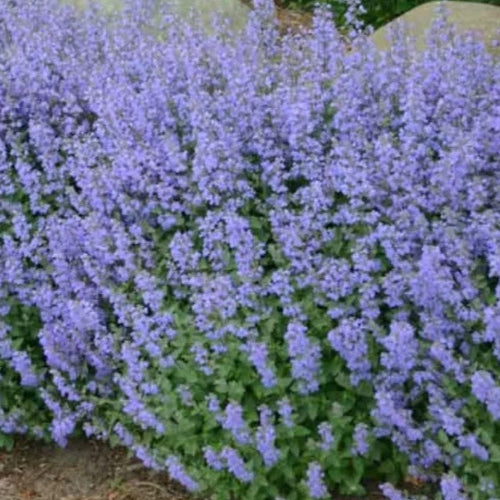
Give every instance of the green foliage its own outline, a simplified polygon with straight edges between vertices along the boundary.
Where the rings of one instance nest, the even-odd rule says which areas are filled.
[[[375,30],[388,23],[397,17],[414,8],[429,1],[430,0],[364,0],[363,5],[367,12],[362,17],[363,22],[367,25],[373,26]],[[282,4],[287,7],[294,9],[312,10],[316,4],[328,4],[334,13],[339,25],[342,26],[345,20],[344,16],[346,9],[345,4],[345,0],[283,0]],[[486,3],[496,5],[500,5],[500,0],[481,0],[481,3]],[[477,0],[465,0],[468,1],[477,2]]]
[[[0,450],[3,449],[9,451],[13,450],[14,440],[13,435],[9,434],[0,433]]]
[[[307,325],[307,340],[321,351],[317,378],[321,391],[305,394],[300,389],[300,377],[293,374],[295,353],[286,337],[291,321],[279,292],[262,294],[262,302],[239,301],[230,315],[224,316],[224,308],[210,307],[199,315],[196,303],[190,301],[189,288],[182,280],[177,287],[173,278],[166,286],[159,307],[148,306],[147,294],[132,278],[122,281],[116,279],[116,268],[106,269],[108,259],[97,260],[109,274],[95,288],[100,291],[96,306],[108,336],[101,353],[111,369],[102,376],[109,391],[89,390],[86,381],[93,381],[95,366],[88,359],[98,351],[93,333],[82,327],[79,338],[85,346],[80,358],[73,353],[73,337],[62,337],[69,346],[65,356],[74,364],[80,363],[78,375],[65,380],[94,406],[89,414],[77,415],[116,445],[120,440],[134,451],[145,450],[162,466],[172,456],[181,457],[187,473],[199,484],[205,499],[224,500],[306,499],[311,496],[304,482],[310,464],[320,462],[332,492],[348,495],[363,495],[365,479],[397,484],[407,475],[410,458],[389,436],[368,435],[366,451],[354,450],[357,425],[373,425],[377,382],[364,379],[355,385],[345,352],[332,346],[328,333],[340,323],[338,317],[327,313],[339,307],[360,312],[364,298],[361,285],[354,286],[336,299],[300,283],[301,275],[291,277],[290,303],[300,305]],[[53,393],[66,397],[66,388],[61,384],[55,389],[53,379],[58,365],[47,362],[52,346],[43,351],[39,334],[45,314],[19,301],[13,292],[5,320],[13,350],[26,353],[43,383],[36,389],[24,383],[5,351],[0,362],[0,411],[3,417],[18,418],[28,431],[42,437],[55,423],[42,396]],[[220,214],[197,201],[193,208],[176,214],[175,224],[167,230],[145,216],[140,222],[148,257],[134,267],[139,274],[147,268],[160,284],[175,266],[171,248],[175,235],[192,233],[193,254],[201,256],[195,272],[189,269],[181,272],[201,280],[213,281],[225,274],[239,286],[245,283],[245,271],[238,275],[238,255],[224,237],[215,243],[222,256],[221,263],[205,255],[201,218]],[[478,437],[491,453],[487,465],[457,443],[454,435],[442,431],[434,438],[447,457],[457,457],[452,470],[460,475],[470,492],[489,487],[500,489],[500,426],[466,386],[445,373],[440,380],[445,395],[463,402],[462,415],[470,426],[480,423]],[[272,189],[251,168],[247,180],[256,196],[239,210],[249,223],[249,232],[266,251],[261,260],[264,284],[271,282],[274,270],[289,270],[293,264],[270,219]],[[369,224],[355,221],[345,227],[326,224],[331,233],[321,250],[313,250],[324,257],[351,265],[367,254],[356,250],[357,241],[371,235]],[[275,432],[272,439],[281,454],[276,463],[268,464],[261,449],[240,439],[224,422],[224,411],[231,403],[241,409],[247,429],[255,436],[264,427],[261,407],[270,408],[270,424]],[[219,331],[224,326],[234,326],[236,332],[247,327],[268,349],[270,364],[277,384],[265,386],[237,335]],[[201,452],[207,446],[219,453],[232,446],[255,477],[250,485],[237,479],[227,468],[221,471],[210,467]],[[406,313],[416,330],[420,330],[417,306],[409,300],[399,309],[383,303],[380,316],[373,320],[373,333],[388,330],[401,313]],[[487,261],[482,259],[473,273],[478,292],[476,308],[494,304],[498,279],[488,277]],[[370,4],[365,21],[376,26],[420,2],[381,2]],[[491,349],[466,337],[470,367],[499,372]],[[284,180],[291,212],[303,210],[297,196],[311,181],[296,173]],[[371,247],[372,257],[380,264],[366,282],[379,285],[393,265],[381,245]],[[369,375],[375,377],[384,370],[383,349],[375,338],[368,338],[364,354],[373,370]],[[426,395],[418,392],[411,402],[414,422],[423,426],[430,418]],[[162,313],[168,313],[177,336],[167,335],[147,319],[163,319]],[[22,205],[27,219],[30,215],[27,196],[20,188],[9,201]],[[200,326],[200,318],[211,325],[222,350],[218,351]],[[293,424],[288,425],[279,410],[284,396],[291,403]],[[325,423],[332,426],[332,442],[322,447],[320,426]],[[346,196],[332,189],[333,211],[348,203]],[[330,124],[338,111],[336,106],[326,105],[322,119]],[[345,7],[340,0],[329,0],[342,23]],[[464,321],[465,337],[484,326]],[[0,432],[0,447],[12,447],[12,436]],[[26,147],[26,162],[38,169],[35,153]],[[50,194],[46,200],[48,209],[56,210],[59,200]],[[303,232],[312,241],[321,239],[320,231]],[[213,396],[221,411],[207,406],[207,396]],[[112,240],[106,258],[119,255]],[[206,360],[200,361],[194,347],[205,349]],[[118,207],[109,214],[114,223],[121,217]],[[225,300],[223,289],[207,303]],[[10,222],[0,226],[0,234],[11,232]],[[421,338],[419,347],[428,351],[430,340]],[[67,399],[62,408],[74,410],[74,400]],[[305,0],[294,4],[309,9],[313,3]],[[89,254],[78,249],[79,257],[85,264]],[[255,154],[250,159],[251,165],[259,165],[261,159]],[[66,180],[73,191],[79,187],[69,176]],[[425,367],[443,371],[437,361]],[[442,463],[435,472],[438,476],[447,471]],[[99,238],[88,248],[102,249]],[[87,281],[93,273],[82,265]],[[130,347],[135,342],[133,356],[122,347]],[[28,133],[22,133],[19,141],[28,141]],[[85,323],[86,310],[81,310],[81,323]],[[167,354],[176,362],[163,363]],[[402,384],[401,395],[412,387]],[[46,283],[53,284],[50,268]],[[189,396],[182,395],[182,387],[188,388]],[[127,314],[119,307],[123,298]],[[44,264],[29,261],[27,267]],[[257,320],[249,320],[257,308]],[[192,156],[191,146],[187,146],[187,157]],[[138,320],[121,319],[129,314]],[[144,192],[135,201],[144,202]],[[69,320],[65,327],[77,328]],[[240,250],[253,251],[252,245]],[[70,265],[78,265],[71,256]],[[25,287],[32,290],[31,280]]]
[[[48,439],[48,425],[50,421],[50,413],[40,396],[39,391],[34,387],[21,385],[21,377],[12,367],[7,359],[0,359],[0,412],[7,416],[6,420],[14,423],[19,421],[27,425],[27,433],[38,438]],[[42,349],[38,341],[37,334],[41,327],[41,321],[38,310],[33,307],[26,306],[14,299],[7,300],[10,307],[9,313],[5,316],[4,320],[10,331],[11,346],[18,350],[22,349],[29,354],[31,361],[39,376],[43,376],[45,363]],[[0,447],[9,450],[13,447],[13,434],[0,432]]]

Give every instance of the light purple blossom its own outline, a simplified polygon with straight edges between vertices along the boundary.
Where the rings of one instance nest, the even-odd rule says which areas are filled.
[[[385,483],[379,486],[379,487],[382,492],[387,499],[392,500],[408,500],[408,497],[402,492],[389,483]]]
[[[241,444],[245,444],[250,442],[250,434],[243,416],[243,409],[239,404],[231,402],[226,407],[223,415],[220,420],[223,428],[230,431],[236,441]]]
[[[256,447],[261,455],[264,462],[267,467],[271,467],[277,462],[280,457],[280,452],[275,445],[276,433],[271,421],[270,421],[272,413],[268,407],[263,406],[259,408],[260,414],[260,425],[256,432],[255,437]]]
[[[317,391],[319,386],[316,376],[319,369],[319,364],[321,356],[321,352],[319,346],[307,338],[306,334],[307,330],[305,326],[299,323],[292,322],[288,326],[285,336],[288,346],[288,350],[291,360],[293,377],[299,381],[299,392],[302,394],[308,394]]]
[[[318,433],[321,439],[319,444],[319,448],[324,451],[330,450],[334,442],[334,438],[332,429],[332,425],[327,422],[322,422],[318,427]]]
[[[440,482],[441,492],[443,496],[444,500],[465,500],[467,497],[463,495],[461,491],[462,487],[460,480],[453,474],[447,474],[442,477]]]
[[[226,461],[226,466],[228,469],[236,478],[245,483],[251,482],[254,476],[253,472],[249,471],[246,466],[243,460],[237,451],[229,447],[225,447],[221,452],[220,456]]]
[[[390,329],[390,334],[380,340],[381,344],[386,348],[387,353],[382,354],[381,361],[387,369],[400,371],[404,373],[410,372],[418,360],[418,342],[415,336],[414,328],[407,323],[401,322],[392,322]]]
[[[293,427],[294,424],[292,416],[293,412],[293,407],[287,399],[281,399],[278,404],[278,409],[281,419],[283,423],[286,427]]]
[[[210,412],[214,413],[218,413],[220,410],[220,403],[216,396],[212,394],[211,394],[207,396],[207,406]]]
[[[134,443],[134,438],[132,434],[120,423],[116,423],[113,429],[116,434],[120,439],[120,440],[123,444],[125,446],[130,448]]]
[[[458,442],[461,447],[467,449],[475,456],[484,461],[488,461],[489,457],[489,454],[487,449],[479,443],[476,436],[472,434],[468,434],[463,436],[459,436]]]
[[[331,345],[342,357],[346,362],[348,367],[352,373],[351,378],[352,382],[356,384],[361,380],[368,378],[370,375],[370,363],[367,359],[368,347],[366,340],[366,327],[363,321],[359,319],[343,319],[340,323],[338,327],[328,333],[328,339]]]
[[[500,386],[497,385],[489,372],[481,370],[474,373],[471,378],[472,386],[472,391],[476,398],[487,406],[488,410],[495,419],[500,419]]]
[[[209,466],[218,471],[223,470],[224,464],[222,460],[220,455],[212,447],[206,446],[203,450],[205,460]]]
[[[358,423],[355,427],[353,436],[354,442],[353,450],[357,454],[362,455],[366,455],[369,449],[369,444],[368,439],[370,434],[367,425],[363,423]]]
[[[276,383],[276,378],[273,372],[268,365],[268,350],[267,345],[261,342],[250,341],[248,344],[242,346],[242,350],[248,353],[249,360],[255,367],[260,376],[264,387],[269,388],[273,387]]]
[[[195,491],[199,489],[197,482],[193,480],[187,472],[179,461],[177,457],[173,456],[169,456],[165,462],[169,474],[171,478],[177,481],[185,487],[189,491]]]
[[[306,483],[311,497],[320,499],[328,496],[328,490],[324,483],[324,473],[319,463],[314,462],[309,464],[307,471],[307,478]]]
[[[210,375],[213,373],[213,369],[208,365],[209,361],[208,357],[209,353],[207,349],[200,344],[194,344],[191,349],[191,353],[194,354],[195,361],[197,364],[199,369],[206,375]]]

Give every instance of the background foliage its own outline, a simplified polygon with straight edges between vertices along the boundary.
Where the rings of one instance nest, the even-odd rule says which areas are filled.
[[[366,25],[373,26],[375,30],[415,7],[428,2],[430,0],[366,0],[361,3],[367,12],[359,16]],[[279,3],[284,6],[294,9],[313,10],[315,4],[321,3],[329,5],[336,16],[337,21],[342,25],[344,21],[344,15],[346,11],[346,2],[342,0],[280,0]],[[482,0],[478,3],[486,3],[496,5],[500,5],[500,0]],[[464,0],[473,2],[475,0]]]

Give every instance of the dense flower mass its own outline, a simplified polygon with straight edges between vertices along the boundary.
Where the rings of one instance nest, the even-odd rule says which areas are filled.
[[[408,474],[425,478],[432,498],[486,500],[500,495],[500,64],[473,35],[457,36],[442,16],[429,35],[429,49],[418,55],[400,32],[391,51],[379,53],[354,20],[348,41],[339,35],[328,10],[317,11],[310,33],[279,36],[271,0],[257,0],[245,29],[237,34],[223,21],[208,33],[193,19],[187,24],[156,2],[130,0],[118,14],[106,15],[96,7],[80,12],[51,0],[18,2],[0,0],[0,431],[4,434],[25,433],[64,444],[76,429],[129,447],[148,467],[166,471],[188,489],[223,500],[329,498],[334,493],[359,494],[365,477],[378,477],[387,498],[407,498],[394,482]]]

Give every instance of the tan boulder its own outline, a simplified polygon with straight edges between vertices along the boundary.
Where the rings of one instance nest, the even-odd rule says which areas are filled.
[[[184,16],[189,15],[191,9],[195,11],[196,15],[200,15],[206,26],[210,26],[211,20],[214,14],[220,15],[225,18],[228,18],[236,29],[242,29],[246,24],[249,11],[249,7],[245,5],[239,0],[170,0],[174,6],[175,10]]]
[[[237,30],[245,27],[250,8],[239,0],[157,0],[158,3],[163,2],[170,1],[173,7],[174,11],[186,17],[192,9],[196,14],[201,16],[205,26],[210,26],[211,21],[213,14],[221,15],[222,17],[230,19],[233,25]],[[84,8],[93,3],[98,2],[102,4],[107,12],[111,13],[117,9],[123,4],[122,0],[60,0],[63,2],[75,5],[79,8]]]
[[[437,15],[437,9],[440,3],[444,4],[449,13],[449,19],[461,33],[474,32],[479,34],[494,53],[500,55],[500,7],[489,4],[457,1],[449,1],[443,2],[433,1],[421,5],[411,10],[374,32],[372,38],[376,46],[383,51],[390,47],[387,38],[389,27],[400,20],[407,24],[410,34],[415,36],[417,47],[420,51],[425,48],[426,35]],[[499,45],[495,47],[495,40]]]

